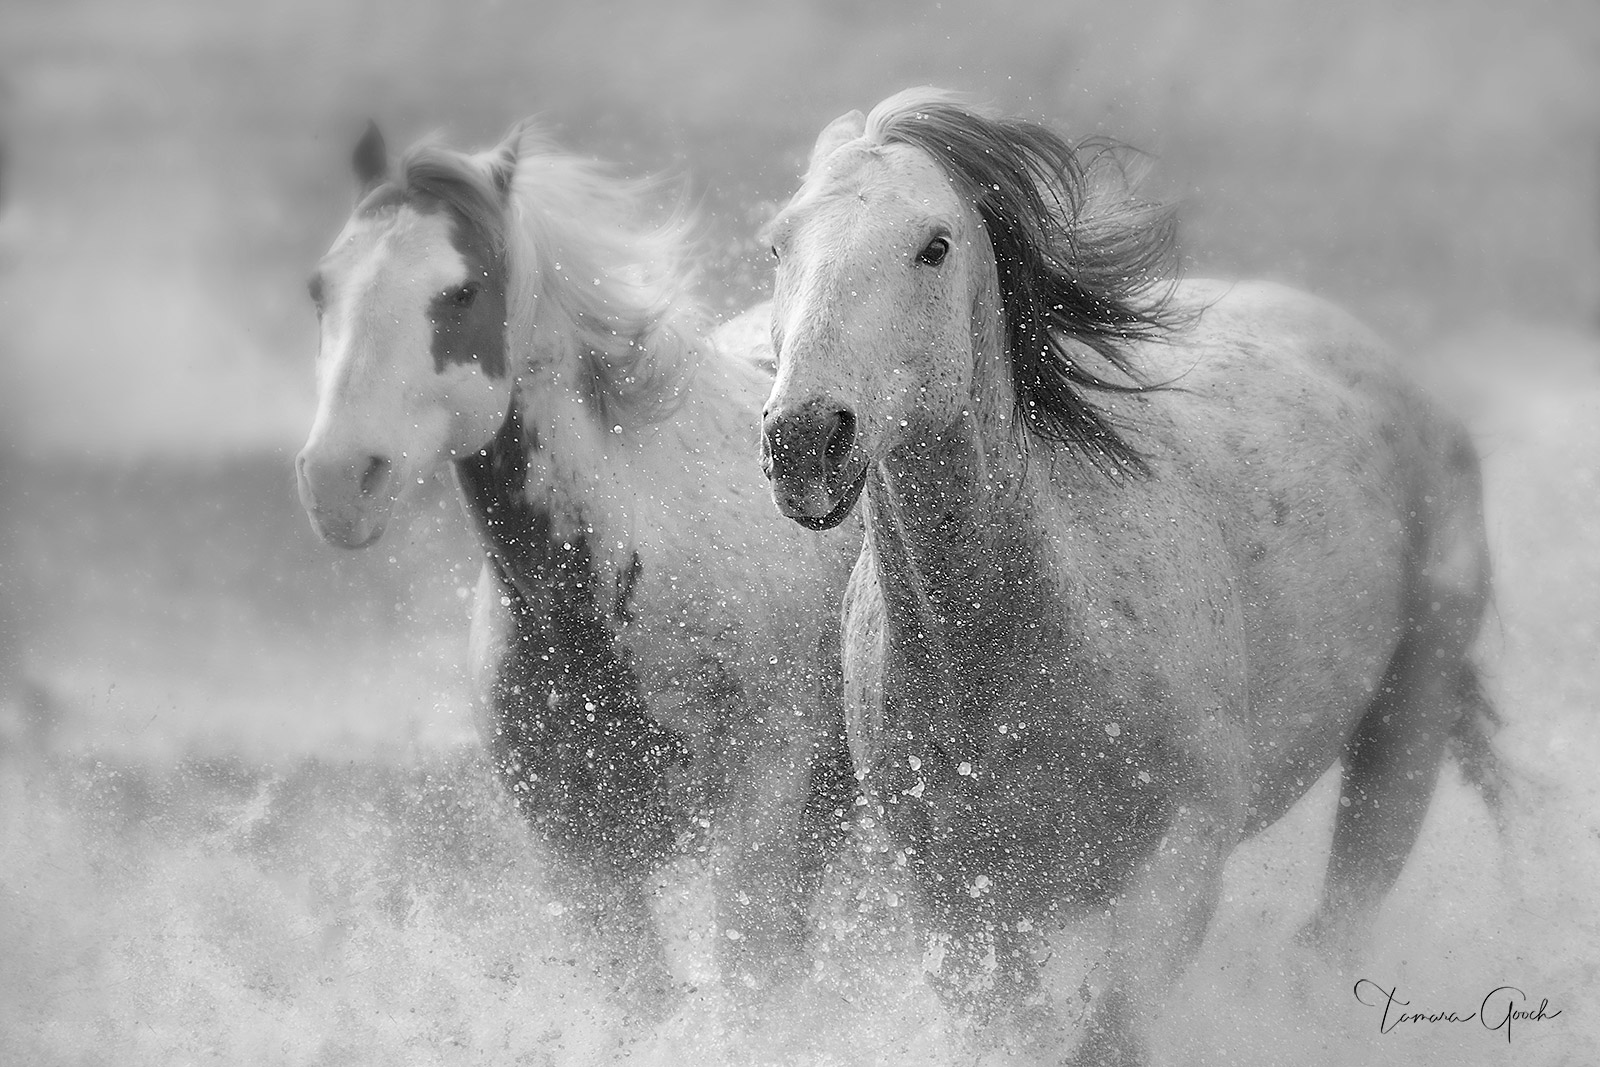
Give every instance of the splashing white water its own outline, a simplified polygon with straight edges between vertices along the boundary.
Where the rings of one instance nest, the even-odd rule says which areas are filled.
[[[879,1064],[1025,1063],[1081,1016],[1080,988],[1094,966],[1094,943],[1056,936],[1046,978],[1059,1034],[975,1028],[940,1002],[925,977],[940,949],[912,927],[915,899],[871,840],[854,843],[827,879],[806,964],[755,1023],[733,1011],[707,976],[705,887],[691,877],[664,877],[656,911],[684,933],[673,950],[685,994],[664,1020],[651,1020],[617,988],[637,960],[631,938],[608,923],[608,895],[556,861],[501,802],[459,722],[413,726],[410,747],[378,743],[401,692],[435,685],[454,645],[427,646],[403,626],[379,637],[397,649],[384,671],[341,657],[309,661],[314,674],[355,673],[363,684],[289,685],[291,654],[280,647],[248,686],[200,671],[196,685],[8,714],[0,746],[0,1061],[40,1065],[307,1064]],[[1486,643],[1489,687],[1508,724],[1498,743],[1518,774],[1503,836],[1453,767],[1447,766],[1415,852],[1384,910],[1371,958],[1345,974],[1317,962],[1293,938],[1312,908],[1328,844],[1334,790],[1325,778],[1285,820],[1242,848],[1228,864],[1222,900],[1199,961],[1177,985],[1155,1032],[1159,1064],[1555,1064],[1600,1062],[1600,1035],[1591,1009],[1600,981],[1591,946],[1600,943],[1600,786],[1592,772],[1600,757],[1600,677],[1591,660],[1600,576],[1599,359],[1556,386],[1497,392],[1483,434],[1498,595]],[[1490,990],[1510,984],[1557,1016],[1490,1030],[1479,1021],[1406,1023],[1381,1034],[1382,1008],[1353,995],[1362,977],[1423,1013],[1477,1013]],[[67,651],[42,663],[67,696],[98,678]],[[331,709],[365,701],[361,730],[324,722]],[[268,743],[276,731],[327,741],[286,755]],[[217,635],[257,652],[261,635],[246,628]],[[171,651],[173,670],[198,664]],[[435,696],[447,712],[460,692]]]

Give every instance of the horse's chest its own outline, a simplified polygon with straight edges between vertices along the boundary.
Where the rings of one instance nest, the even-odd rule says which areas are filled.
[[[1058,903],[1097,901],[1114,892],[1152,847],[1158,830],[1168,823],[1185,762],[1144,705],[1160,699],[1131,700],[1097,649],[1013,640],[1006,645],[1015,655],[998,668],[933,671],[903,650],[889,650],[881,695],[886,723],[872,781],[886,826],[901,846],[910,848],[929,888],[965,886],[979,894],[962,899],[1036,914]]]
[[[937,891],[958,887],[971,901],[1027,913],[1041,913],[1060,903],[1095,903],[1116,892],[1171,818],[1176,765],[1163,745],[1087,727],[1019,738],[1014,721],[1003,736],[977,760],[957,759],[924,745],[891,742],[885,763],[875,778],[874,802],[897,844],[910,849],[925,882]]]
[[[750,701],[750,684],[742,660],[751,628],[736,597],[663,567],[661,575],[640,583],[638,594],[616,629],[616,642],[633,668],[643,702],[654,720],[683,736],[692,753],[703,755],[715,746],[718,737]]]

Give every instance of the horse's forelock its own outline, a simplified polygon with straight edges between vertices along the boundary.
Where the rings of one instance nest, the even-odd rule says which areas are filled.
[[[503,254],[506,246],[506,202],[487,168],[469,156],[440,146],[425,143],[410,149],[401,162],[394,187],[396,196],[408,201],[431,201],[448,209],[464,226],[483,239],[497,255]]]
[[[938,89],[907,90],[881,103],[868,117],[866,136],[881,143],[905,143],[932,155],[975,207],[987,230],[994,253],[1019,423],[1043,438],[1079,446],[1098,465],[1117,472],[1143,472],[1141,456],[1080,390],[1143,391],[1130,357],[1131,342],[1163,336],[1173,324],[1167,307],[1175,236],[1170,210],[1135,199],[1127,180],[1101,181],[1102,164],[1121,159],[1121,146],[1099,143],[1086,166],[1078,149],[1046,127],[1020,120],[998,118]],[[1126,380],[1113,383],[1074,361],[1062,338],[1074,339],[1096,351]]]

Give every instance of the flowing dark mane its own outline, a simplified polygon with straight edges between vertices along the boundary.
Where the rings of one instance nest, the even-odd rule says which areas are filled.
[[[1131,342],[1163,338],[1175,323],[1170,301],[1175,272],[1175,213],[1171,208],[1136,198],[1125,163],[1130,151],[1113,142],[1094,140],[1075,147],[1045,127],[1021,120],[994,117],[936,89],[906,90],[880,103],[867,119],[866,137],[881,143],[905,143],[930,153],[974,203],[989,233],[995,259],[1019,423],[1043,439],[1078,446],[1099,466],[1115,473],[1147,473],[1142,455],[1080,391],[1085,388],[1135,393],[1157,387],[1142,380],[1130,357]],[[1113,381],[1080,364],[1071,354],[1069,339],[1092,348],[1126,380]]]

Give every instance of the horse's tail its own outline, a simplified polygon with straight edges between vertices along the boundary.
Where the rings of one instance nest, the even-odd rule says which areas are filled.
[[[1508,789],[1510,785],[1507,765],[1493,744],[1493,738],[1503,724],[1500,714],[1484,692],[1477,670],[1471,663],[1463,663],[1457,676],[1453,694],[1460,712],[1450,735],[1450,749],[1458,762],[1464,777],[1483,797],[1498,831],[1504,832]]]

